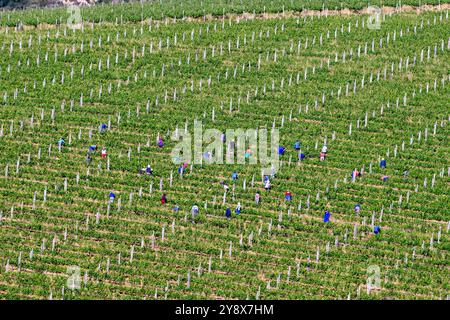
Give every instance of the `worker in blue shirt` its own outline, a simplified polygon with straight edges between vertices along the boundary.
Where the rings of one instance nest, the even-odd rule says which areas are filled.
[[[329,221],[331,214],[330,215],[329,211],[325,211],[325,213],[323,217],[323,222],[329,222]]]
[[[236,215],[240,215],[241,211],[241,206],[240,202],[239,202],[235,210]]]
[[[109,195],[110,203],[113,203],[114,200],[116,196],[114,196],[116,195],[112,192],[111,191]]]
[[[229,219],[231,218],[231,212],[230,208],[227,208],[225,214],[226,218]]]

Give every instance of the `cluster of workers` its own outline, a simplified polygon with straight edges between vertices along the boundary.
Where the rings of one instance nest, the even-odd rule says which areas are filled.
[[[263,177],[264,190],[271,191],[271,179],[275,179],[275,170],[272,166],[271,174]],[[89,166],[92,161],[93,154],[97,149],[97,145],[90,145],[86,157],[86,161]],[[301,145],[300,141],[296,141],[292,147],[298,152],[298,160],[302,160],[307,156],[301,151]],[[153,175],[153,171],[152,166],[148,165],[138,171],[140,175]],[[320,161],[324,161],[327,156],[328,147],[325,143],[321,149],[319,157]],[[191,209],[192,219],[194,220],[199,213],[199,208],[197,205],[193,205]],[[292,193],[288,189],[284,194],[284,199],[286,203],[292,201],[293,197]],[[362,175],[356,168],[351,172],[351,177],[353,181]],[[262,202],[262,197],[259,191],[257,191],[254,198],[255,204],[258,205]],[[330,222],[331,214],[327,209],[323,216],[323,222],[326,223]],[[188,167],[188,163],[183,163],[178,169],[178,174],[183,174]],[[238,216],[242,213],[242,207],[239,201],[233,212]],[[225,210],[225,217],[230,220],[232,216],[232,211],[228,206]],[[106,132],[109,127],[105,124],[101,124],[99,127],[100,134]],[[164,147],[164,140],[160,137],[157,138],[157,145],[160,149]],[[278,153],[281,157],[285,154],[286,148],[282,146],[278,146]],[[108,155],[106,148],[102,146],[101,153],[101,157],[106,159]],[[223,187],[226,194],[229,190],[229,186],[224,180],[220,183]],[[163,206],[168,203],[166,194],[163,194],[160,201]],[[380,162],[380,168],[385,169],[387,165],[387,162],[383,157]],[[251,149],[247,149],[245,153],[245,158],[250,158],[253,154]],[[231,178],[234,183],[238,179],[238,173],[233,171]],[[116,196],[112,191],[109,195],[110,203],[112,204]],[[374,226],[374,234],[379,234],[381,230],[380,226]],[[61,147],[65,145],[65,141],[62,137],[58,142],[58,146]],[[354,208],[355,212],[359,213],[361,209],[360,205],[356,204]],[[207,159],[212,157],[211,152],[205,152],[204,157]],[[386,174],[381,177],[382,181],[386,182],[389,178]],[[172,209],[176,212],[180,209],[177,205]],[[221,140],[225,143],[225,134],[222,134]],[[405,171],[403,176],[407,176],[409,172]]]

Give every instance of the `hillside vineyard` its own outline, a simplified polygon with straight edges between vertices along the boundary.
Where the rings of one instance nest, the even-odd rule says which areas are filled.
[[[367,1],[239,1],[174,1],[94,6],[68,10],[64,8],[0,11],[0,299],[449,299],[450,199],[449,179],[450,25],[448,1],[428,1],[426,6],[418,7],[419,1],[384,1],[385,6],[375,13],[367,9]],[[229,161],[241,145],[225,132],[241,129],[269,142],[280,137],[272,153],[279,162],[263,173],[259,146],[244,145],[244,163]],[[223,163],[211,163],[218,150],[208,153],[207,147],[219,134]],[[173,155],[183,136],[190,136],[189,150]]]

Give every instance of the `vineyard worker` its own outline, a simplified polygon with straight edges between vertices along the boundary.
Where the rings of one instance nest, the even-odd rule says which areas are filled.
[[[255,204],[257,205],[259,204],[261,200],[261,196],[258,190],[255,195]]]
[[[298,158],[300,161],[306,157],[304,153],[300,152],[298,154]]]
[[[87,152],[86,158],[86,162],[88,166],[89,166],[92,161],[92,157],[91,152]]]
[[[112,192],[111,191],[109,195],[110,203],[113,203],[116,196],[114,196],[116,195]]]
[[[274,165],[272,163],[271,168],[271,178],[275,178],[276,172]]]
[[[89,152],[92,152],[96,150],[97,148],[97,146],[95,145],[91,145],[89,148]]]
[[[294,149],[298,151],[299,150],[300,150],[301,145],[300,141],[297,140],[294,144]]]
[[[327,152],[327,146],[328,145],[324,144],[321,150],[322,153],[326,154]]]
[[[387,181],[389,177],[386,175],[385,175],[381,177],[381,179],[383,182],[387,182]]]
[[[206,161],[207,160],[211,158],[211,152],[209,151],[207,151],[203,153],[203,157]]]
[[[322,152],[320,154],[320,161],[324,161],[326,157],[326,153]]]
[[[226,218],[229,219],[231,218],[231,212],[230,208],[227,208],[225,214]]]
[[[285,200],[287,201],[291,201],[292,199],[292,195],[290,191],[286,191],[285,194]]]
[[[175,213],[179,211],[179,206],[177,205],[175,205],[172,210],[174,211],[172,212],[176,212]]]
[[[238,204],[235,210],[236,215],[240,215],[241,211],[241,205],[239,201]]]
[[[281,146],[279,146],[278,151],[279,156],[280,155],[284,155],[285,153],[285,147]]]
[[[361,206],[358,204],[357,203],[354,207],[355,212],[358,213],[360,212]]]
[[[159,138],[157,143],[158,147],[162,148],[163,146],[164,148],[164,142],[162,138]]]
[[[151,175],[153,174],[153,170],[149,164],[148,164],[146,169],[145,170],[145,171],[147,175]]]
[[[108,127],[106,124],[102,123],[99,127],[100,134],[101,133],[107,132],[106,131]]]
[[[161,198],[161,204],[163,204],[163,205],[167,203],[167,199],[165,194],[163,194]]]
[[[65,141],[62,137],[58,142],[58,145],[61,146],[61,147],[65,145]]]
[[[237,172],[233,172],[232,176],[232,180],[235,181],[238,179],[238,175]]]
[[[331,214],[330,215],[329,211],[325,211],[325,213],[323,217],[323,222],[329,222]]]
[[[247,159],[251,157],[252,155],[252,150],[251,149],[247,149],[245,153],[245,158]]]
[[[359,171],[355,168],[352,173],[352,180],[356,180],[356,178],[360,176],[360,175]]]
[[[183,163],[183,165],[181,165],[178,169],[178,173],[180,174],[184,173],[188,166],[188,165],[187,163]]]
[[[105,147],[103,147],[101,151],[101,156],[102,158],[106,158],[107,156],[107,151]]]
[[[374,234],[376,234],[376,235],[380,233],[381,231],[381,230],[380,226],[375,226],[374,229]]]
[[[385,159],[383,157],[380,162],[380,168],[386,168],[386,164],[387,164]]]
[[[269,179],[268,178],[265,182],[265,186],[264,187],[266,191],[269,191],[271,188],[271,184]]]
[[[197,205],[193,205],[195,206],[192,206],[191,211],[193,221],[198,214],[199,212],[199,207]]]

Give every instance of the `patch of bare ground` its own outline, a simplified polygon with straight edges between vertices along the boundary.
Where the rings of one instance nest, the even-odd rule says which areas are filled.
[[[286,18],[300,18],[312,16],[319,16],[324,17],[342,15],[340,16],[361,15],[365,15],[374,12],[369,8],[365,8],[357,10],[352,10],[346,8],[338,10],[313,10],[307,9],[300,11],[286,11],[278,13],[252,13],[246,12],[238,14],[213,15],[209,14],[201,17],[186,17],[179,19],[166,18],[166,20],[157,20],[149,18],[142,22],[149,24],[171,23],[171,24],[179,22],[196,22],[220,20],[230,20],[238,22],[252,20],[266,20]],[[446,4],[434,5],[428,5],[414,6],[406,5],[399,7],[392,7],[384,6],[380,8],[382,14],[387,15],[403,13],[421,13],[431,11],[445,11],[450,9],[450,3],[444,3]],[[32,25],[24,25],[21,27],[25,30],[36,29],[53,29],[58,26],[54,24],[40,24],[36,26]],[[116,24],[109,22],[101,22],[95,24],[106,26]],[[0,26],[0,30],[6,28],[5,26]]]

